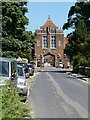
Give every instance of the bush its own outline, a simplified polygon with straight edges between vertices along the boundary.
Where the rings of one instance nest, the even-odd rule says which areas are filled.
[[[73,70],[76,74],[77,73],[80,71],[79,67],[82,66],[83,66],[84,69],[86,66],[88,66],[88,61],[86,57],[81,55],[82,54],[77,54],[79,55],[74,56],[73,61]],[[84,71],[85,71],[86,70],[84,70]]]
[[[0,90],[0,120],[1,120],[2,116],[2,97],[1,92],[2,94],[1,88]]]
[[[85,66],[79,66],[79,72],[81,75],[85,75],[86,74],[85,70]]]
[[[0,95],[1,98],[2,96],[2,106],[1,104],[2,108],[2,111],[0,111],[2,118],[19,118],[32,117],[29,115],[30,111],[30,110],[27,106],[27,105],[22,102],[21,103],[21,99],[16,90],[16,89],[2,87],[1,89],[0,87],[0,91],[2,91]]]

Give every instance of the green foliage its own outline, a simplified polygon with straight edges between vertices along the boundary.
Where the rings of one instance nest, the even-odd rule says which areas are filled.
[[[1,120],[2,116],[2,90],[0,88],[0,120]]]
[[[2,24],[3,32],[2,30],[3,36],[6,36],[11,35],[15,38],[16,38],[20,39],[22,34],[25,29],[25,25],[27,25],[29,21],[28,20],[26,16],[25,15],[26,12],[28,12],[28,10],[26,6],[27,4],[26,2],[22,3],[24,2],[20,3],[22,2],[2,2],[2,22],[3,20]]]
[[[15,52],[21,49],[22,45],[23,45],[22,41],[17,40],[19,39],[15,39],[11,36],[7,36],[9,37],[4,38],[6,37],[2,38],[2,51],[11,51]]]
[[[75,30],[72,33],[68,34],[68,36],[69,44],[66,46],[65,51],[68,56],[69,54],[70,60],[71,61],[73,62],[74,69],[77,73],[79,65],[88,66],[90,66],[89,60],[90,54],[90,12],[87,11],[90,10],[90,2],[77,2],[76,1],[75,6],[72,6],[68,14],[68,18],[67,23],[66,22],[63,26],[63,29],[67,29],[72,28]]]
[[[25,25],[28,25],[29,21],[27,17],[25,15],[27,11],[28,13],[28,10],[26,6],[27,6],[27,2],[3,2],[2,5],[2,41],[1,39],[2,43],[2,56],[5,57],[19,57],[17,56],[23,57],[29,59],[30,59],[32,52],[32,46],[35,42],[34,41],[34,36],[31,31],[25,31]]]
[[[22,102],[21,103],[21,99],[16,90],[14,89],[2,87],[1,89],[0,87],[0,89],[2,92],[0,95],[1,98],[2,96],[2,113],[1,111],[2,115],[2,118],[21,118],[30,117],[29,113],[30,115],[30,110],[27,106],[27,105]]]
[[[88,66],[88,61],[85,56],[81,55],[83,54],[78,53],[78,55],[74,56],[73,59],[73,69],[74,67],[73,71],[75,72],[79,72],[79,67],[81,66],[86,67],[84,66]]]

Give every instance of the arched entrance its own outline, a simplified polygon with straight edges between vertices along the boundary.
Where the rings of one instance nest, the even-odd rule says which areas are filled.
[[[44,68],[46,66],[50,66],[55,67],[55,55],[51,54],[52,53],[48,53],[44,55],[43,54],[43,58]]]

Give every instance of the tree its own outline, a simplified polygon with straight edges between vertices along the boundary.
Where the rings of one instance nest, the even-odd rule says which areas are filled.
[[[24,7],[28,4],[25,2],[2,2],[2,22],[3,20],[2,25],[2,36],[6,36],[11,35],[15,38],[21,39],[21,37],[24,30],[25,32],[25,25],[28,25],[28,21],[29,22],[27,17],[25,15],[26,11],[27,13],[28,11],[27,7]]]
[[[26,58],[30,59],[28,58],[30,57],[32,53],[32,49],[31,47],[34,43],[34,36],[32,32],[30,31],[26,31],[25,29],[25,25],[28,25],[29,21],[27,17],[25,15],[26,12],[28,12],[28,10],[26,6],[27,6],[27,2],[3,2],[2,5],[2,56],[7,57],[16,57],[18,56]]]
[[[90,63],[87,61],[89,61],[90,53],[90,48],[89,50],[90,46],[90,13],[88,12],[90,9],[90,2],[78,2],[74,4],[76,5],[71,7],[69,13],[68,12],[68,17],[67,24],[66,22],[63,26],[63,29],[67,29],[71,28],[75,30],[67,36],[69,40],[69,44],[66,47],[65,52],[69,55],[74,67],[77,66],[83,65],[84,66],[90,66]],[[78,60],[77,61],[77,62],[74,61]],[[76,68],[75,71],[77,70]]]

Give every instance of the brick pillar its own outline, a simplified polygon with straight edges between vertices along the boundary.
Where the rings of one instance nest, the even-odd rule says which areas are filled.
[[[57,58],[57,66],[59,69],[59,64],[60,56],[58,53]]]
[[[41,53],[40,58],[40,68],[42,68],[42,57],[43,57]]]
[[[34,56],[35,67],[36,69],[37,64],[36,57],[36,53]]]

